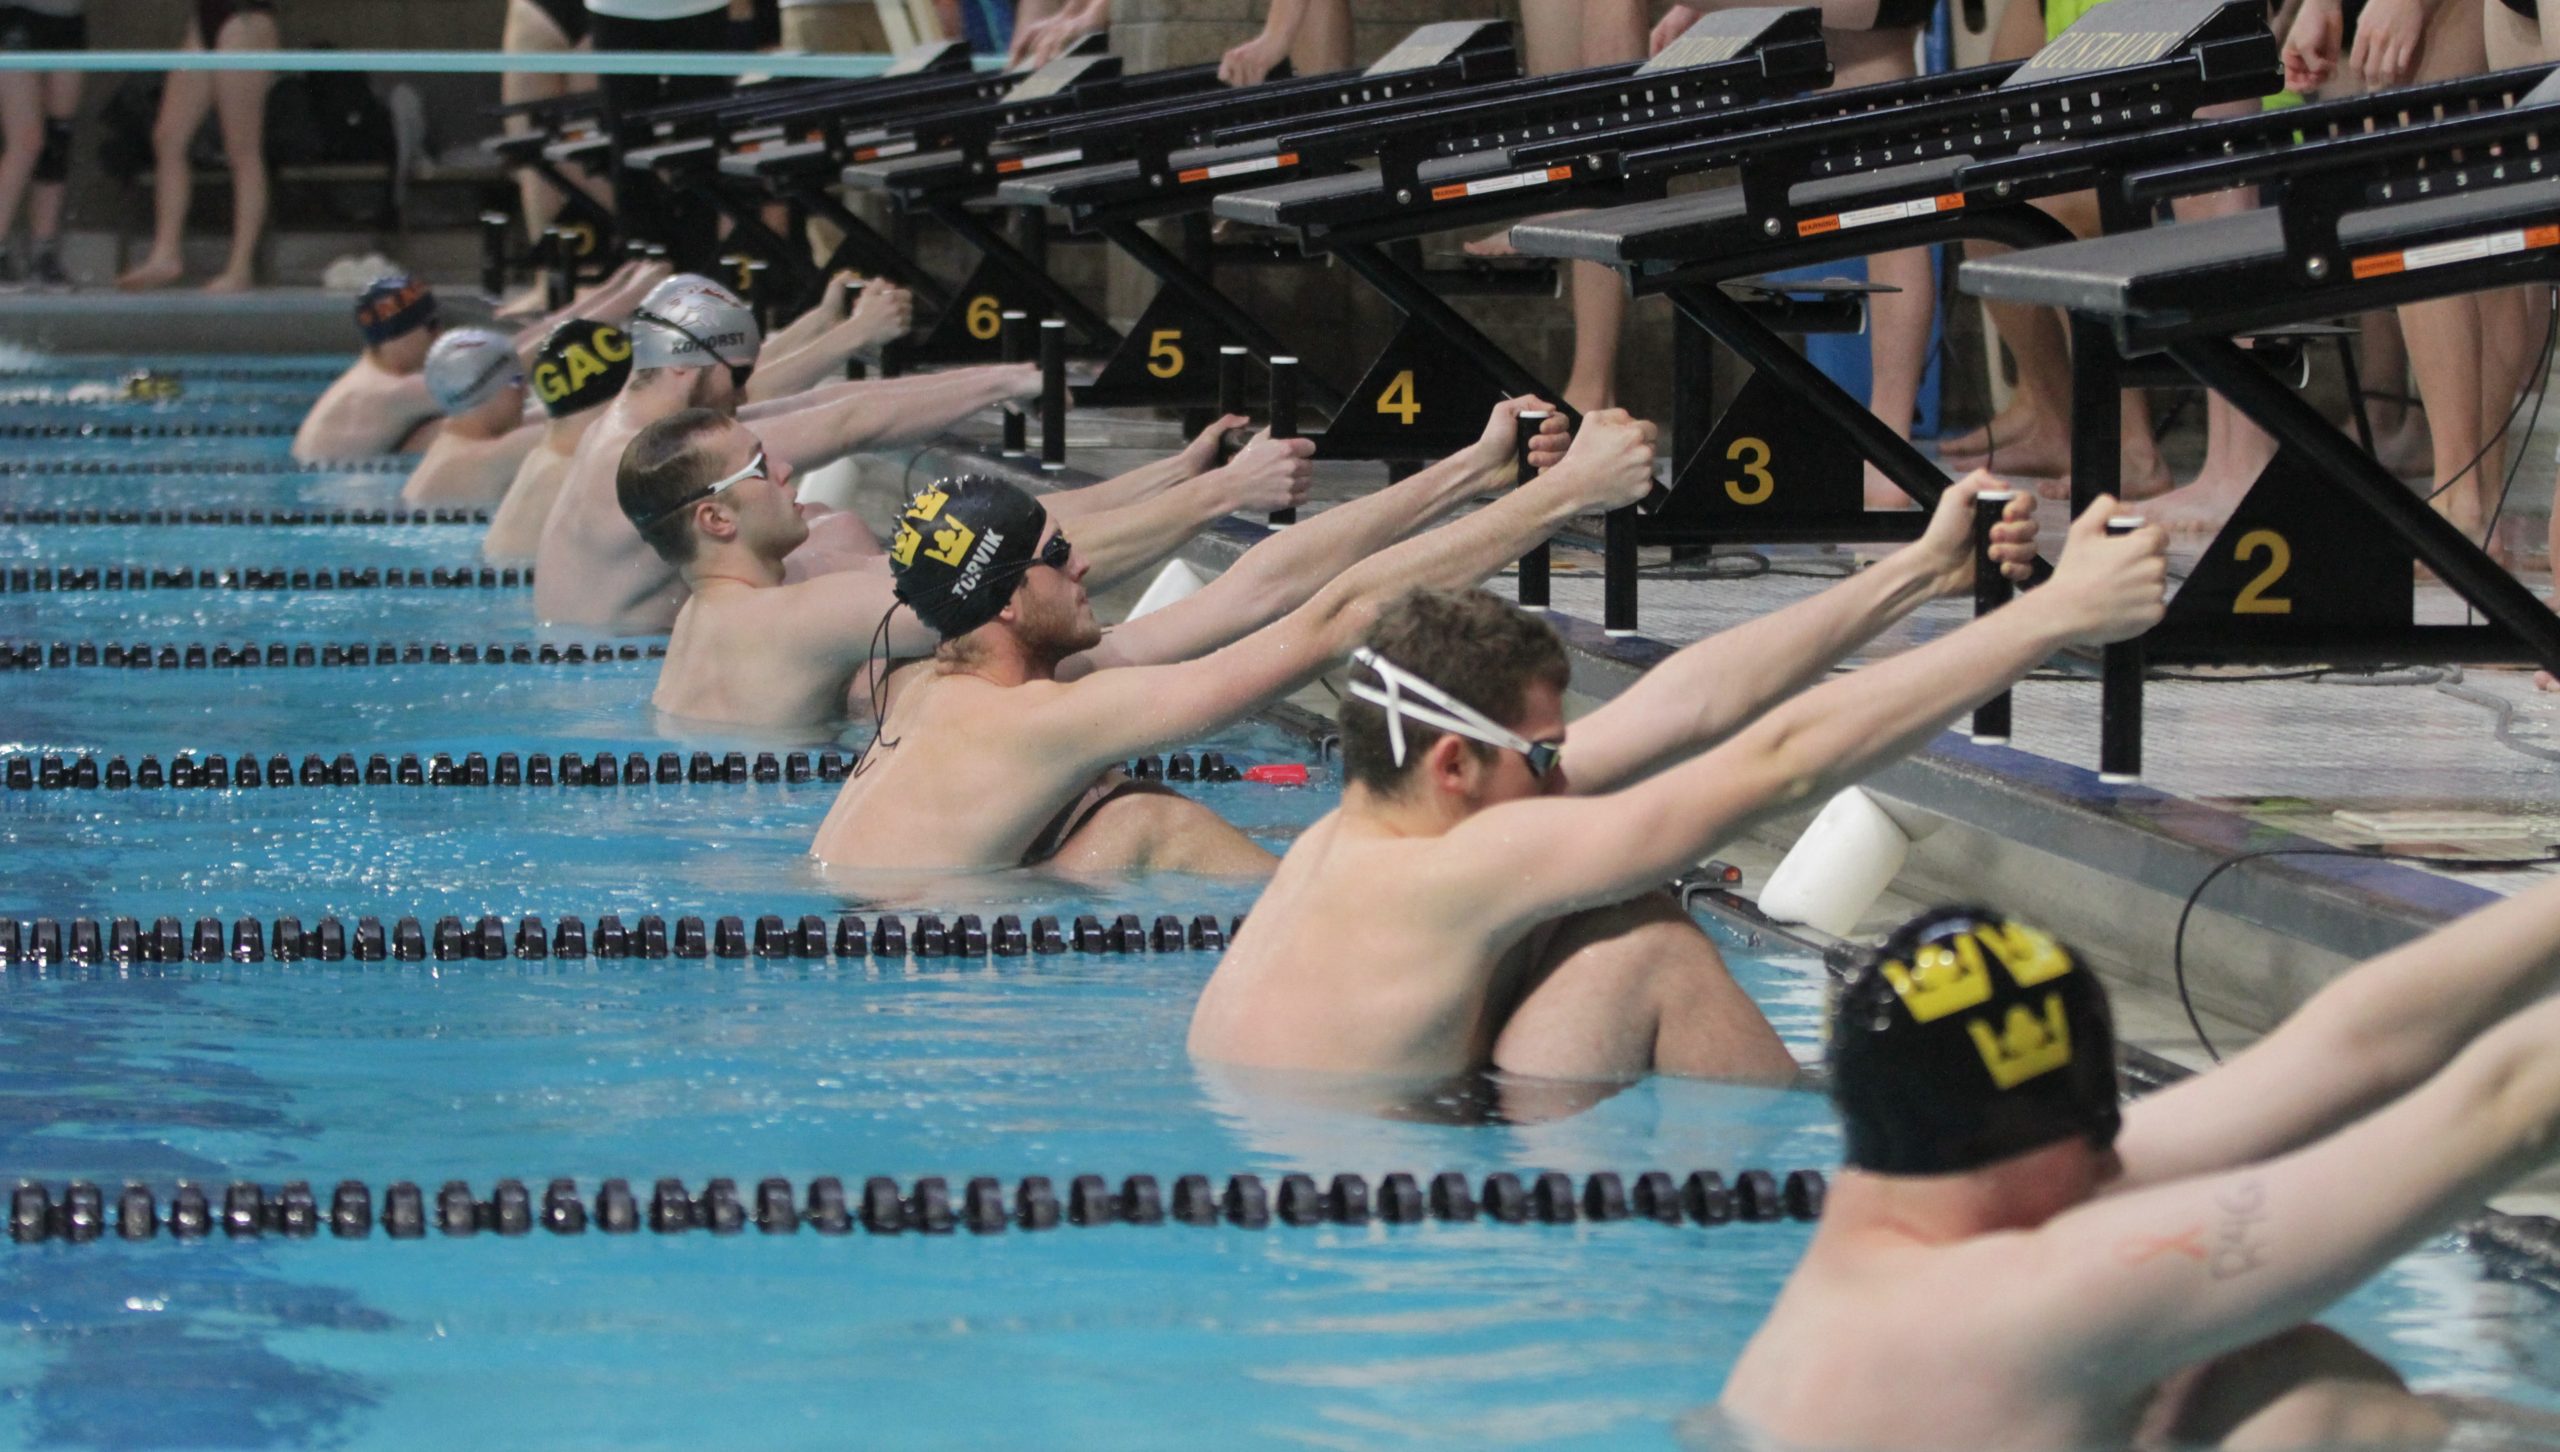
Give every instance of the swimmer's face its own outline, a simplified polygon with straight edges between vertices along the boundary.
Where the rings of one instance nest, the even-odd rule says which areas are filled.
[[[1548,795],[1560,795],[1567,790],[1565,763],[1559,758],[1542,777],[1533,772],[1523,752],[1489,747],[1476,754],[1486,767],[1479,779],[1478,807]],[[1520,716],[1507,724],[1530,743],[1562,746],[1566,733],[1561,691],[1542,681],[1532,681],[1525,691]]]
[[[1035,563],[1023,574],[1009,608],[1014,614],[1014,628],[1027,644],[1057,659],[1094,647],[1103,637],[1082,582],[1089,568],[1080,550],[1071,549],[1068,565],[1063,569]],[[1037,546],[1045,549],[1061,527],[1053,518],[1044,529]]]
[[[744,426],[727,429],[720,440],[718,478],[748,469],[760,452],[764,454],[763,477],[747,477],[714,497],[729,510],[739,541],[766,559],[779,560],[808,538],[809,529],[797,503],[795,476],[788,462],[766,451],[757,436]]]

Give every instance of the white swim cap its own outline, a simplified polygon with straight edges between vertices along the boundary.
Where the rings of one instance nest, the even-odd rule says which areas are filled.
[[[460,328],[444,333],[430,350],[423,369],[425,384],[441,408],[448,414],[463,414],[493,399],[506,387],[524,381],[524,369],[509,337],[484,328]]]
[[[681,273],[660,284],[644,299],[627,330],[633,345],[633,366],[638,369],[723,366],[735,369],[751,367],[758,359],[763,337],[750,307],[735,295],[706,277]]]

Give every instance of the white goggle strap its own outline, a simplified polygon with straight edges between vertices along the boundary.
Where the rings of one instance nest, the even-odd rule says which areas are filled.
[[[1385,712],[1393,765],[1404,766],[1406,750],[1403,726],[1405,718],[1491,746],[1526,753],[1533,744],[1418,676],[1392,663],[1364,646],[1351,653],[1354,664],[1376,673],[1383,687],[1373,687],[1354,679],[1350,686],[1353,698],[1381,707]],[[1421,701],[1403,699],[1408,693]]]

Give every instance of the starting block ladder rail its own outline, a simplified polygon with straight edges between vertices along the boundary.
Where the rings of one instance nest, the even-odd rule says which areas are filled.
[[[2029,202],[2046,192],[2018,186],[1975,192],[1957,181],[1967,163],[2032,147],[2048,158],[2139,126],[2165,148],[2200,104],[2259,95],[2276,83],[2276,45],[2251,6],[2219,0],[2114,0],[2024,63],[1960,75],[1911,105],[1875,105],[1864,89],[1745,110],[1690,125],[1686,138],[1611,154],[1595,146],[1585,158],[1602,171],[1658,181],[1698,167],[1739,167],[1739,184],[1515,228],[1514,245],[1525,254],[1601,262],[1625,270],[1636,293],[1670,295],[1681,318],[1729,347],[1755,370],[1730,409],[1699,438],[1678,439],[1674,488],[1648,502],[1608,556],[1610,629],[1634,629],[1634,548],[1641,542],[1694,548],[1720,543],[1910,538],[1921,518],[1865,508],[1862,477],[1870,464],[1923,506],[1933,506],[1945,480],[1939,467],[1791,348],[1767,320],[1726,292],[1737,281],[1771,272],[1958,240],[1988,240],[2026,249],[2070,241],[2070,233]],[[1707,380],[1692,366],[1676,386],[1704,396]],[[1874,90],[1909,99],[1917,88],[1897,82]],[[1558,144],[1524,149],[1526,160],[1564,152]],[[2094,55],[2122,61],[2101,69],[2074,68]]]
[[[2180,588],[2161,627],[2124,648],[2135,668],[2111,672],[2102,707],[2101,771],[2128,780],[2141,772],[2142,665],[2246,662],[2371,664],[2439,661],[2532,663],[2560,670],[2560,620],[2513,576],[2240,347],[2235,336],[2269,324],[2337,317],[2413,301],[2560,281],[2560,186],[2533,149],[2486,155],[2487,142],[2529,136],[2553,119],[2546,105],[2531,101],[2510,109],[2379,131],[2332,135],[2334,114],[2315,113],[2294,130],[2309,139],[2200,166],[2189,160],[2128,175],[2120,185],[2128,198],[2222,188],[2232,176],[2283,177],[2279,205],[2259,211],[1965,264],[1966,290],[1999,300],[2063,307],[2091,370],[2074,358],[2074,469],[2113,475],[2114,397],[2084,375],[2113,379],[2114,354],[2164,353],[2277,438],[2280,450]],[[2413,567],[2422,562],[2486,619],[2487,625],[2418,625],[2414,610]],[[2380,92],[2354,103],[2377,116],[2415,104]],[[2466,188],[2430,196],[2411,180],[2467,175]],[[2425,165],[2395,175],[2383,162]],[[2504,169],[2504,184],[2483,184],[2493,169]]]

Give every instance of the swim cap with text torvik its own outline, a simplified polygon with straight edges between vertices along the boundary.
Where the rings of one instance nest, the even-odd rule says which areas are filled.
[[[902,509],[889,551],[895,593],[923,622],[947,639],[964,635],[996,617],[1012,597],[1017,582],[1030,567],[1047,520],[1045,508],[1028,493],[1003,480],[982,476],[962,476],[938,481],[915,494]]]

